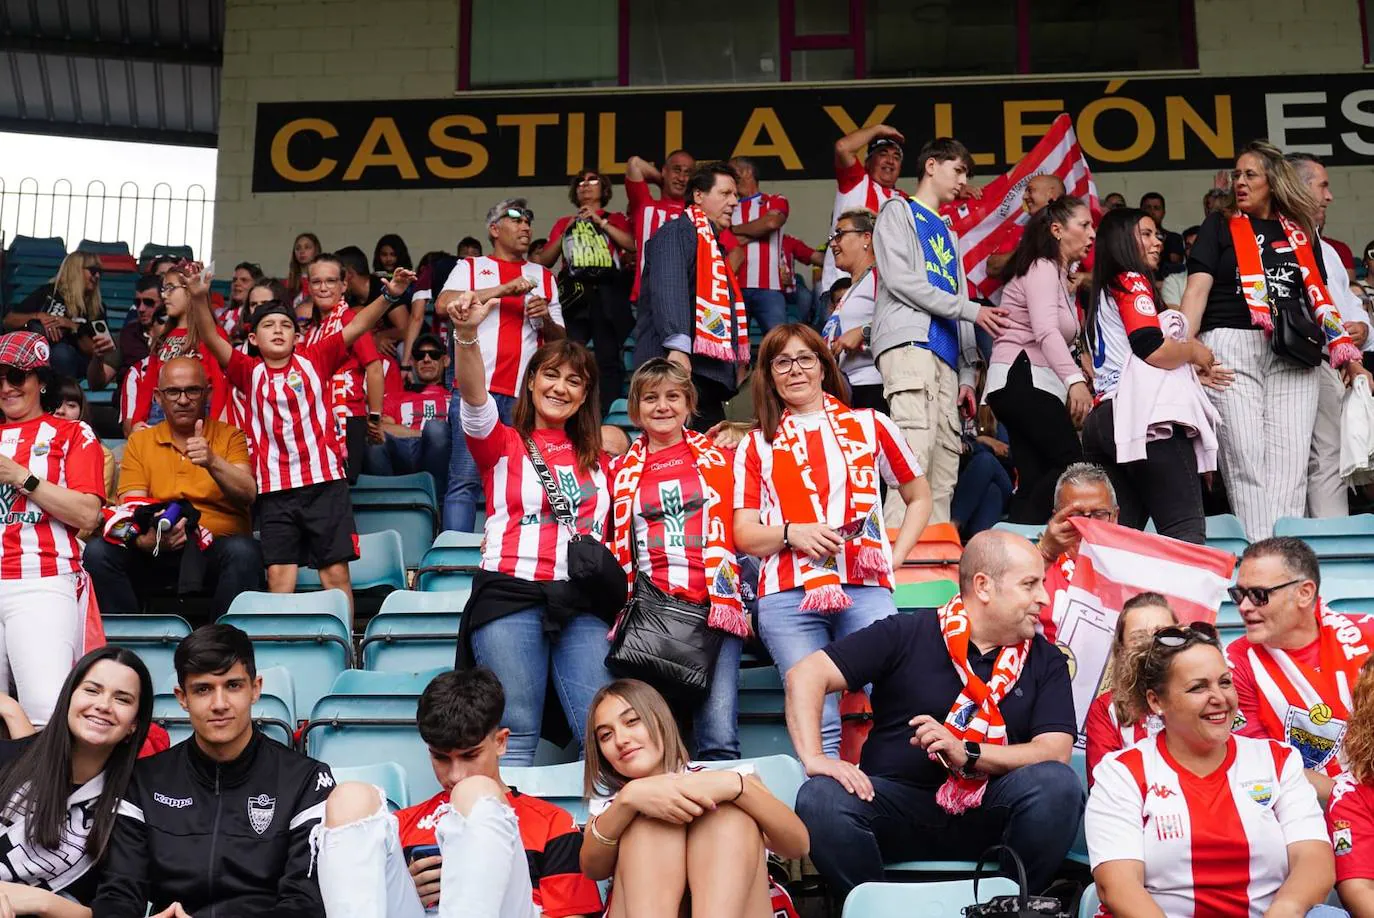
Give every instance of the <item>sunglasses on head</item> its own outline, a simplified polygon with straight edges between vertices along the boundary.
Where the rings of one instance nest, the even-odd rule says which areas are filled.
[[[1305,578],[1297,578],[1284,583],[1269,587],[1250,587],[1234,586],[1227,589],[1228,594],[1233,602],[1238,605],[1244,600],[1248,598],[1253,606],[1260,607],[1267,605],[1274,592],[1303,582]]]
[[[0,367],[0,377],[12,387],[17,388],[24,386],[33,371],[21,369],[13,366]]]
[[[1218,630],[1211,624],[1201,621],[1195,621],[1188,625],[1180,626],[1171,626],[1158,630],[1153,636],[1154,642],[1159,645],[1171,648],[1180,648],[1192,643],[1206,643],[1219,646]]]
[[[414,353],[416,360],[430,359],[437,362],[443,359],[444,355],[443,351],[429,348],[417,349]]]
[[[534,220],[534,212],[528,208],[520,208],[510,207],[505,210],[502,216],[517,220],[523,220],[528,223],[532,224]]]

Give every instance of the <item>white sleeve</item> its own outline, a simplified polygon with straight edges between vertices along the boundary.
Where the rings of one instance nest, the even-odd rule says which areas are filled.
[[[558,285],[551,271],[545,268],[544,273],[550,291],[548,307],[550,319],[560,326],[565,325],[562,311]]]
[[[1085,811],[1085,832],[1091,868],[1095,870],[1102,863],[1117,860],[1132,860],[1144,862],[1143,802],[1138,784],[1127,768],[1113,755],[1102,761],[1094,771],[1094,782]]]
[[[494,399],[489,397],[479,406],[472,406],[464,400],[460,406],[460,415],[464,434],[479,439],[485,439],[491,436],[500,420],[498,410]]]
[[[906,480],[905,472],[909,470],[912,477],[917,478],[924,476],[923,469],[900,428],[889,415],[878,411],[871,412],[875,426],[875,445],[880,473],[890,487],[897,488]],[[900,468],[898,464],[905,464],[905,469]]]
[[[1321,250],[1327,277],[1328,290],[1340,313],[1343,321],[1364,323],[1369,329],[1370,320],[1359,299],[1349,289],[1349,277],[1340,256],[1333,247],[1323,239],[1321,243]]]
[[[465,259],[459,261],[451,271],[442,288],[443,291],[464,291],[473,289],[472,282],[472,263]]]
[[[1327,829],[1324,815],[1314,789],[1305,776],[1301,756],[1296,750],[1288,746],[1273,804],[1273,810],[1282,830],[1285,844],[1313,840],[1327,842],[1330,838]]]

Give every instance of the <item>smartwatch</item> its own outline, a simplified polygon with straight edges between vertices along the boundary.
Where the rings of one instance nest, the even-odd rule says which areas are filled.
[[[864,324],[861,329],[862,336],[865,346],[871,346],[872,328],[871,324]]]
[[[382,419],[382,414],[378,412],[369,412],[367,416],[368,422],[380,423]]]
[[[975,775],[975,767],[981,755],[981,747],[979,743],[971,741],[964,741],[964,750],[967,758],[961,770],[964,776],[971,777]]]
[[[20,487],[19,491],[25,495],[31,495],[40,485],[42,480],[34,474],[30,474]]]

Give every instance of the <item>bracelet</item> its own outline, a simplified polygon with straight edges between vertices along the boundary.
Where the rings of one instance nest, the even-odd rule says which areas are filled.
[[[784,547],[789,548],[791,547],[788,535],[788,530],[790,526],[790,522],[785,522],[783,526],[783,543]]]
[[[595,840],[604,845],[613,848],[618,847],[619,839],[612,839],[608,838],[601,833],[596,826],[597,820],[594,818],[588,822],[588,828]]]
[[[736,796],[729,802],[733,803],[736,802],[743,794],[745,790],[744,774],[739,771],[740,785],[740,789]]]
[[[454,338],[454,342],[457,346],[464,347],[472,347],[479,344],[479,339],[475,337],[471,339],[463,339],[455,333]]]

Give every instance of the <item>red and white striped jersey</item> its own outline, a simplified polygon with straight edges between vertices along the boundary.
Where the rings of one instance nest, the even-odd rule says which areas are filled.
[[[151,356],[147,356],[128,369],[121,384],[120,394],[119,417],[121,424],[132,423],[138,406],[139,393],[151,361]]]
[[[1124,727],[1119,723],[1113,701],[1113,694],[1110,690],[1101,694],[1092,702],[1085,720],[1084,731],[1086,738],[1086,760],[1088,781],[1091,788],[1095,768],[1108,754],[1127,748],[1158,733],[1162,726],[1162,721],[1154,715],[1149,715],[1142,721]]]
[[[480,566],[485,569],[532,581],[568,580],[568,544],[571,533],[557,522],[537,472],[529,459],[523,439],[514,429],[500,421],[495,401],[488,399],[481,408],[461,405],[462,424],[470,452],[481,473],[488,504]],[[603,541],[610,514],[609,468],[604,453],[596,468],[589,474],[578,465],[571,441],[564,430],[536,430],[531,434],[562,494],[569,500],[575,515],[578,531]]]
[[[827,526],[837,528],[853,521],[844,518],[848,504],[848,473],[843,451],[823,411],[794,417],[806,432],[806,452],[821,506],[825,508]],[[773,447],[764,440],[762,432],[755,428],[741,444],[736,455],[734,508],[759,510],[762,525],[781,526],[785,521],[773,477]],[[875,465],[886,482],[896,488],[923,473],[899,428],[888,416],[868,409],[850,408],[864,429],[868,442],[875,452]],[[803,582],[800,558],[790,549],[786,548],[762,561],[757,594],[762,596],[801,587]],[[860,544],[857,540],[846,541],[837,560],[840,579],[845,584],[893,587],[889,577],[863,578],[854,571]],[[885,527],[880,527],[883,549],[891,564],[891,547]]]
[[[847,167],[836,169],[837,188],[830,226],[831,230],[843,212],[858,208],[867,208],[876,214],[884,203],[895,196],[908,197],[906,193],[896,188],[886,188],[876,183],[866,171],[862,162],[856,160]],[[833,252],[828,245],[825,251],[819,293],[828,292],[837,278],[848,274],[835,267]]]
[[[1130,336],[1137,331],[1160,328],[1153,282],[1136,272],[1125,272],[1118,280],[1125,291],[1109,288],[1100,295],[1096,317],[1092,355],[1094,370],[1093,384],[1098,398],[1107,398],[1114,394],[1127,361],[1132,353]]]
[[[341,451],[330,415],[328,391],[331,376],[349,353],[342,334],[323,338],[313,347],[297,346],[288,364],[275,370],[258,358],[251,358],[235,350],[225,373],[233,385],[247,396],[247,423],[244,429],[253,447],[257,483],[261,493],[275,492],[343,479],[344,471]]]
[[[0,424],[0,454],[27,468],[37,478],[72,490],[105,498],[104,475],[104,455],[95,434],[85,422],[69,421],[44,414],[27,422]],[[0,580],[57,576],[81,571],[82,550],[75,529],[55,519],[44,509],[9,484],[0,484]]]
[[[232,341],[235,335],[239,332],[242,318],[242,308],[231,303],[227,303],[222,306],[212,310],[216,325],[220,328],[226,338]]]
[[[779,228],[761,239],[746,240],[740,237],[744,252],[743,260],[737,273],[740,288],[781,290],[780,263],[783,254],[782,243],[783,229]],[[739,201],[732,215],[732,226],[759,220],[767,212],[780,212],[786,216],[789,212],[789,204],[783,195],[768,195],[760,192]]]
[[[370,333],[358,338],[346,353],[344,360],[334,372],[330,387],[330,409],[335,421],[335,435],[343,438],[346,418],[364,416],[367,412],[366,385],[366,366],[381,358]],[[306,332],[304,342],[307,347],[316,347],[329,336],[341,333],[343,328],[352,321],[358,310],[341,301],[321,321]]]
[[[646,244],[655,232],[668,221],[681,215],[685,207],[685,201],[656,198],[650,193],[648,182],[626,180],[625,187],[628,200],[627,209],[636,246],[634,283],[631,294],[632,303],[638,299],[646,254]]]
[[[432,384],[417,392],[403,389],[397,392],[389,394],[384,402],[383,415],[391,418],[398,424],[413,430],[421,430],[427,421],[434,420],[446,421],[448,416],[450,391],[442,385]]]
[[[1211,774],[1200,778],[1177,764],[1167,749],[1164,732],[1153,739],[1108,756],[1095,771],[1095,785],[1086,805],[1086,835],[1092,868],[1112,860],[1140,861],[1144,866],[1144,888],[1168,918],[1203,916],[1263,916],[1289,872],[1287,845],[1303,841],[1327,841],[1326,825],[1315,792],[1304,776],[1300,757],[1290,748],[1272,741],[1231,736],[1223,764]]]
[[[1327,815],[1327,825],[1335,854],[1336,878],[1338,883],[1353,879],[1374,879],[1374,787],[1360,782],[1350,773],[1344,773],[1336,779],[1330,799]]]
[[[163,365],[176,358],[187,357],[200,360],[204,368],[208,384],[207,404],[210,417],[223,420],[228,417],[226,408],[229,385],[218,362],[202,342],[192,349],[186,344],[187,331],[179,327],[167,333],[147,359],[134,384],[134,404],[130,410],[132,423],[149,423],[154,410],[154,399]]]
[[[499,286],[523,275],[535,285],[528,295],[503,297],[478,328],[478,338],[484,361],[489,392],[511,396],[516,394],[530,359],[542,342],[542,334],[525,315],[525,302],[528,297],[541,296],[549,301],[549,316],[542,321],[552,321],[563,327],[564,323],[555,277],[549,269],[529,261],[511,262],[488,256],[477,256],[459,260],[443,287],[444,291],[478,290]]]
[[[660,589],[693,602],[704,602],[707,598],[704,552],[707,536],[706,498],[702,480],[690,445],[684,441],[676,446],[646,456],[634,502],[633,519],[637,569],[649,576]]]

